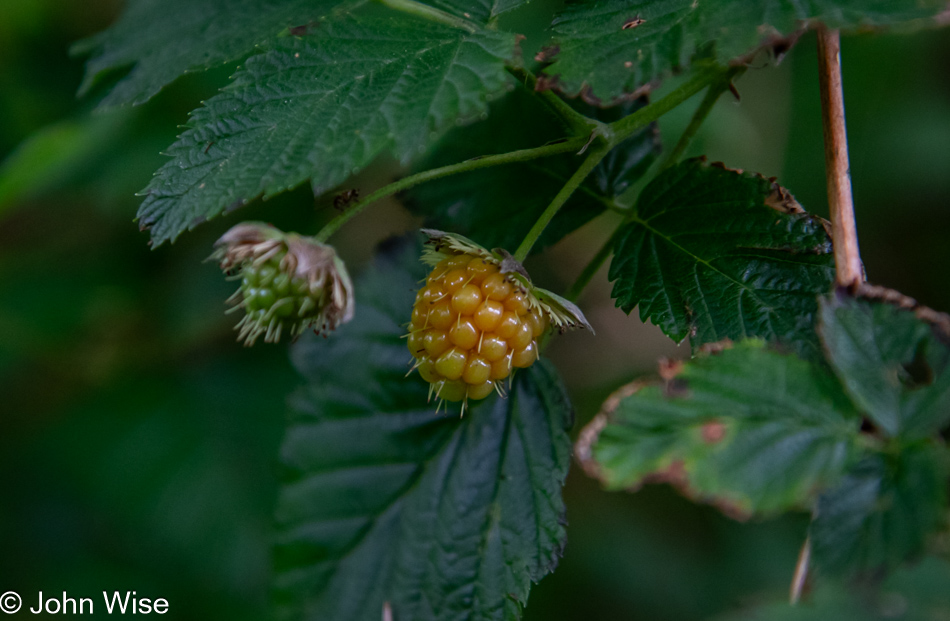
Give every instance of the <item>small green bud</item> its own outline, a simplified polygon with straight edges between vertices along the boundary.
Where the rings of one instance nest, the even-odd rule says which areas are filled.
[[[262,334],[266,342],[277,342],[284,333],[295,338],[311,326],[318,333],[326,333],[351,319],[354,312],[353,286],[344,265],[332,247],[293,233],[285,233],[267,224],[248,222],[233,227],[215,243],[213,258],[219,261],[222,270],[241,280],[241,286],[228,301],[235,305],[234,310],[243,308],[245,315],[235,328],[239,331],[239,339],[250,347]]]

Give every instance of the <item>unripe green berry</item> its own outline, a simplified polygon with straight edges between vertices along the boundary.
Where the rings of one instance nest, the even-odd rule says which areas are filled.
[[[331,331],[354,315],[352,285],[344,265],[331,246],[291,233],[284,233],[268,225],[257,223],[244,223],[233,228],[217,242],[215,256],[225,272],[236,273],[242,284],[230,301],[246,312],[236,329],[240,330],[239,340],[250,346],[263,334],[265,342],[277,342],[283,333],[295,338],[311,326],[318,333]]]

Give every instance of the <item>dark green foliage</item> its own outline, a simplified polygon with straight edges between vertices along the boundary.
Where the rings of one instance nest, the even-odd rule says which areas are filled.
[[[851,470],[836,488],[819,497],[810,533],[815,559],[821,569],[830,573],[891,569],[907,558],[921,554],[927,539],[933,531],[946,526],[947,512],[948,463],[950,458],[945,447],[929,444],[905,446],[897,455],[879,454],[870,455]]]
[[[111,28],[74,46],[75,52],[92,54],[80,92],[86,93],[105,72],[131,68],[102,101],[101,106],[143,103],[181,75],[189,71],[202,70],[243,58],[254,51],[257,46],[274,41],[279,33],[289,28],[314,24],[339,1],[333,0],[129,0],[126,10]]]
[[[451,14],[481,23],[487,23],[495,19],[502,14],[527,4],[527,0],[429,0],[425,3],[443,10]]]
[[[760,341],[746,341],[729,350],[666,369],[663,383],[625,391],[589,436],[591,468],[610,488],[631,488],[651,481],[672,483],[691,498],[714,503],[734,517],[804,506],[814,508],[811,538],[817,566],[826,572],[850,574],[888,569],[922,552],[928,536],[946,526],[950,455],[939,435],[935,408],[947,415],[940,383],[947,354],[942,331],[934,325],[946,318],[926,309],[897,306],[883,300],[854,297],[841,291],[822,301],[821,338],[841,383],[824,366],[764,349]],[[888,422],[903,434],[893,434],[881,423],[882,435],[862,428],[862,414]],[[910,377],[930,377],[922,386],[907,386]],[[912,362],[931,372],[910,371]]]
[[[426,216],[427,226],[460,233],[489,248],[498,247],[514,250],[538,217],[583,160],[583,156],[570,153],[486,169],[418,186],[408,194],[411,209]],[[493,107],[488,120],[449,132],[431,155],[418,165],[420,170],[456,163],[475,157],[536,146],[565,137],[566,130],[556,116],[540,101],[522,88],[518,88]],[[589,176],[545,231],[535,250],[552,244],[610,207],[618,208],[615,198],[644,174],[661,149],[656,128],[652,125],[633,136],[613,150]],[[644,106],[643,99],[605,110],[584,107],[583,112],[606,122],[630,113]]]
[[[504,63],[514,57],[515,35],[484,30],[471,34],[446,26],[399,15],[343,15],[322,23],[305,36],[280,38],[267,52],[250,58],[229,87],[193,113],[188,129],[167,152],[172,157],[143,192],[146,196],[138,213],[140,225],[150,229],[154,242],[162,243],[205,220],[260,196],[268,197],[310,180],[317,194],[336,185],[386,151],[406,161],[422,152],[435,136],[460,119],[475,117],[486,109],[485,97],[505,87]]]
[[[817,308],[816,296],[829,290],[834,276],[831,242],[820,219],[805,212],[783,188],[761,176],[730,170],[693,158],[663,172],[644,189],[636,204],[636,216],[620,231],[608,277],[616,281],[613,291],[618,306],[629,313],[638,305],[640,318],[651,321],[677,342],[689,336],[694,346],[727,338],[760,337],[783,343],[812,358],[818,355],[813,327]]]
[[[834,28],[854,29],[902,25],[911,20],[933,16],[945,9],[945,3],[939,0],[910,3],[905,0],[810,0],[803,2],[778,2],[774,0],[721,0],[710,2],[697,2],[693,0],[594,0],[571,5],[553,21],[554,42],[545,56],[554,63],[544,71],[560,91],[572,97],[584,91],[587,98],[610,102],[645,85],[686,67],[698,57],[724,63],[750,53],[760,46],[774,44],[787,49],[788,43],[781,42],[782,37],[794,37],[807,19],[821,21]]]
[[[923,320],[913,312],[887,303],[874,303],[842,295],[823,299],[821,313],[821,332],[831,362],[852,398],[886,435],[908,438],[928,437],[950,420],[950,335]]]
[[[683,366],[681,372],[661,383],[645,386],[623,399],[609,415],[610,423],[600,434],[593,453],[606,486],[616,489],[636,487],[650,481],[669,481],[693,499],[715,503],[734,516],[764,514],[809,506],[814,490],[828,485],[841,475],[856,450],[855,443],[860,419],[837,384],[821,370],[795,357],[768,351],[760,341],[747,341],[718,355],[701,357]]]
[[[286,479],[277,510],[276,599],[280,619],[379,620],[384,602],[390,602],[397,619],[516,619],[527,598],[530,585],[554,569],[565,541],[564,510],[560,490],[569,466],[571,410],[559,379],[545,361],[517,375],[508,398],[489,397],[458,418],[457,412],[436,413],[434,404],[426,404],[427,384],[416,376],[405,378],[409,356],[401,336],[413,299],[414,284],[422,272],[416,244],[391,249],[357,284],[361,302],[356,319],[326,341],[310,338],[295,349],[296,366],[312,382],[294,397],[294,414],[281,451]]]

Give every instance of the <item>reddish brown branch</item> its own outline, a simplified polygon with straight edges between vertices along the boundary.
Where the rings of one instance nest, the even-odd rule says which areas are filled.
[[[846,286],[864,281],[864,273],[859,251],[850,178],[840,62],[840,38],[838,30],[828,30],[822,27],[818,29],[818,50],[819,76],[824,135],[827,187],[833,234],[837,281],[841,285]]]

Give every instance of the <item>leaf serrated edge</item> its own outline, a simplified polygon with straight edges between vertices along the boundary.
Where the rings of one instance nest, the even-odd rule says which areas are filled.
[[[838,287],[835,291],[833,300],[836,304],[840,304],[843,298],[847,298],[887,304],[901,310],[912,312],[916,318],[929,326],[940,340],[950,347],[950,315],[932,309],[919,303],[916,299],[909,297],[898,291],[885,287],[862,282],[843,287]]]

